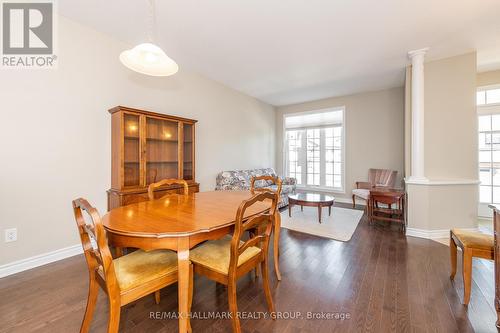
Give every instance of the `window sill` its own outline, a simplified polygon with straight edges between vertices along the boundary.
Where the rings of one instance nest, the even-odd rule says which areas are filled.
[[[323,192],[327,193],[331,193],[346,194],[345,189],[341,189],[328,187],[314,186],[307,186],[297,185],[297,190],[310,191]]]

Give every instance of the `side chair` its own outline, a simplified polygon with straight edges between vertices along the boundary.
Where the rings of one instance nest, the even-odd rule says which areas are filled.
[[[189,194],[189,189],[188,185],[186,181],[181,179],[163,179],[158,182],[150,184],[148,188],[148,196],[149,200],[154,200],[155,198],[155,191],[162,186],[167,185],[173,185],[177,184],[183,186],[183,192],[184,196]]]
[[[457,268],[457,248],[462,249],[462,273],[464,289],[463,304],[468,305],[470,300],[472,279],[472,258],[474,257],[486,259],[490,260],[494,260],[495,245],[494,244],[494,236],[475,231],[460,229],[452,229],[450,232],[450,248],[451,270],[450,279],[453,280],[455,276]]]
[[[80,198],[72,202],[75,217],[89,272],[89,288],[86,309],[80,332],[88,332],[90,328],[100,286],[107,295],[110,307],[109,312],[107,333],[113,333],[118,332],[120,320],[121,307],[147,295],[155,293],[155,301],[159,303],[159,290],[176,282],[178,274],[177,263],[177,255],[174,251],[166,250],[157,250],[148,252],[138,250],[113,260],[109,248],[105,230],[102,224],[98,211],[84,199]],[[189,300],[192,296],[192,266],[189,284]],[[191,300],[188,306],[191,307]]]
[[[368,174],[368,182],[359,181],[355,183],[356,188],[352,190],[352,194],[353,208],[355,208],[356,202],[356,197],[360,198],[368,202],[370,193],[370,189],[377,187],[384,187],[391,188],[395,186],[396,179],[397,175],[397,171],[385,169],[378,169],[370,168]]]
[[[238,279],[261,264],[263,286],[268,307],[274,320],[275,311],[269,283],[268,258],[269,241],[278,199],[276,193],[267,191],[256,194],[251,198],[242,202],[237,211],[235,229],[232,237],[228,236],[212,241],[208,241],[190,251],[190,259],[194,267],[194,272],[224,285],[228,286],[228,299],[231,314],[233,333],[241,333],[241,328],[238,312],[236,291]],[[244,217],[247,209],[256,203],[267,200],[271,202],[270,208],[268,212],[255,215],[245,221]],[[248,240],[242,242],[242,237],[247,230],[255,230]]]
[[[265,175],[261,176],[251,177],[251,183],[250,190],[252,194],[260,192],[268,191],[275,192],[278,197],[278,206],[280,205],[282,185],[282,180],[278,177]],[[274,256],[274,263],[275,273],[277,277],[278,281],[281,281],[281,275],[279,267],[279,242],[281,227],[281,215],[277,214],[278,215],[274,222],[273,232],[274,240],[274,245],[275,247],[273,252]],[[263,181],[267,182],[266,187],[255,187],[255,183],[259,181],[263,182]],[[260,276],[259,275],[259,269],[258,266],[255,270],[256,277]],[[270,185],[273,187],[268,187]]]

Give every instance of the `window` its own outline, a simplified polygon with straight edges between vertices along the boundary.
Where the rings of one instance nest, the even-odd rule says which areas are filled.
[[[491,88],[489,89],[482,89],[478,90],[477,95],[476,101],[478,106],[491,105],[500,104],[500,88]]]
[[[500,114],[489,115],[479,115],[478,123],[479,133],[479,177],[481,182],[480,189],[480,203],[500,203]]]
[[[307,187],[326,188],[334,190],[343,191],[344,177],[343,150],[344,136],[343,130],[344,108],[336,108],[305,113],[285,115],[284,120],[285,133],[284,138],[284,172],[287,176],[296,178],[298,186]]]

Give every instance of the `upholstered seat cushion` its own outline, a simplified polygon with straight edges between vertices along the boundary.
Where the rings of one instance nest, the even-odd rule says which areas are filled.
[[[113,260],[114,268],[115,272],[121,291],[132,289],[140,285],[177,271],[177,255],[175,252],[168,250],[158,250],[147,252],[142,250],[138,250]]]
[[[484,249],[493,251],[494,247],[494,240],[493,235],[486,234],[479,232],[475,231],[471,231],[460,229],[453,229],[452,232],[456,237],[462,243],[464,247],[480,249]]]
[[[232,237],[228,235],[220,239],[206,242],[190,251],[190,260],[194,263],[211,269],[222,274],[228,274],[230,261],[230,246]],[[257,247],[248,247],[239,257],[238,262],[238,266],[240,266],[257,255],[262,251]]]
[[[369,198],[370,191],[366,189],[353,189],[352,192],[354,196],[360,197],[366,200]]]

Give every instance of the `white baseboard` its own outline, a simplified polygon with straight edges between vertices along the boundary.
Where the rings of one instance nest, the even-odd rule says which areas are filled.
[[[1,278],[20,272],[51,263],[60,260],[77,255],[83,253],[82,244],[77,244],[72,246],[71,246],[46,253],[28,258],[16,261],[0,266],[0,278]]]
[[[420,229],[407,227],[406,230],[406,236],[416,237],[421,238],[429,239],[433,240],[438,239],[445,239],[450,237],[450,229],[432,230]],[[460,228],[460,229],[472,231],[476,231],[479,229],[477,228]]]
[[[348,198],[338,197],[333,196],[335,197],[335,202],[346,203],[353,205],[352,204],[352,199]],[[357,198],[356,201],[356,205],[366,206],[366,202],[364,200]]]

